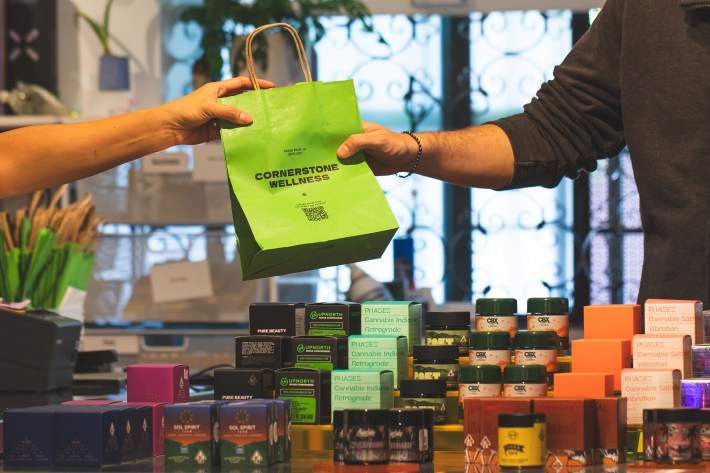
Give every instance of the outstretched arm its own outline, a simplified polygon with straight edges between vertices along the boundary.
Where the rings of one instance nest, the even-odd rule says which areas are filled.
[[[416,173],[464,186],[486,187],[496,189],[503,188],[512,180],[514,165],[513,150],[506,134],[499,127],[492,125],[484,125],[457,131],[416,133],[422,144],[422,155],[416,169]],[[358,151],[364,151],[368,163],[375,174],[382,175],[412,171],[418,150],[417,142],[408,135],[393,132],[373,123],[363,122],[364,133],[350,136],[338,150],[338,156],[342,158],[350,157]]]
[[[233,79],[207,84],[189,95],[156,107],[100,120],[74,124],[47,125],[22,128],[0,134],[0,198],[55,186],[90,176],[131,160],[177,145],[201,143],[219,138],[218,118],[241,124],[251,123],[252,119],[248,113],[229,106],[217,103],[216,98],[236,94],[252,87],[248,78],[240,77]],[[274,87],[270,81],[260,81],[261,88]]]

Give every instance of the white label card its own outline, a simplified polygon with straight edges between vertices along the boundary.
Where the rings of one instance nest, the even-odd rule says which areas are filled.
[[[194,159],[194,168],[192,176],[194,182],[227,182],[227,177],[225,160],[222,145],[220,144],[209,143],[193,147]]]
[[[186,152],[160,152],[146,156],[142,158],[142,169],[145,174],[184,174],[189,173],[189,160]]]
[[[214,295],[209,265],[207,261],[199,262],[181,262],[156,265],[151,268],[150,277],[153,299],[154,303],[160,303],[187,300],[209,297]]]

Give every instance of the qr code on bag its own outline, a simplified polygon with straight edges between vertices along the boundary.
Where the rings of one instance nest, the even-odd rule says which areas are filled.
[[[317,207],[301,208],[309,221],[319,221],[328,219],[329,217],[324,207],[322,206],[315,206]]]

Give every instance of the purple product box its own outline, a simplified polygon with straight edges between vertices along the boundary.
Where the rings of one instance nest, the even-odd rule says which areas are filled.
[[[3,414],[4,436],[3,440],[4,466],[26,466],[30,467],[51,466],[53,459],[53,414],[57,406],[44,406],[6,410]]]
[[[189,366],[180,364],[141,364],[127,366],[127,398],[128,402],[180,403],[189,401]]]
[[[150,427],[151,437],[151,452],[143,458],[149,458],[151,456],[160,456],[164,454],[165,427],[164,412],[166,403],[132,402],[127,402],[123,404],[129,406],[150,408],[150,414],[148,423]],[[145,440],[140,440],[139,445],[145,446]],[[139,451],[138,458],[142,458],[140,450]]]
[[[56,410],[53,416],[53,430],[54,466],[79,467],[99,467],[121,463],[124,457],[123,447],[126,433],[124,426],[126,419],[125,410],[113,408],[96,406],[63,406],[66,408]]]
[[[693,379],[698,378],[710,378],[710,344],[706,344],[702,345],[691,345],[691,358],[692,372],[691,376]]]
[[[710,408],[710,379],[685,379],[681,381],[681,402],[682,407],[695,408]]]

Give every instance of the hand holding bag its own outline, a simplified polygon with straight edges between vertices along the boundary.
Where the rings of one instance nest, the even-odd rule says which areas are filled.
[[[289,24],[279,23],[256,28],[246,40],[247,67],[254,90],[218,100],[249,112],[254,119],[252,124],[243,126],[221,121],[221,134],[228,174],[233,216],[239,251],[243,279],[254,279],[379,258],[396,232],[398,225],[380,186],[361,153],[347,160],[339,160],[336,149],[353,133],[363,133],[352,80],[332,82],[313,82],[301,39]],[[290,33],[295,43],[306,82],[286,87],[260,90],[254,70],[250,46],[255,35],[274,27],[281,27]]]

